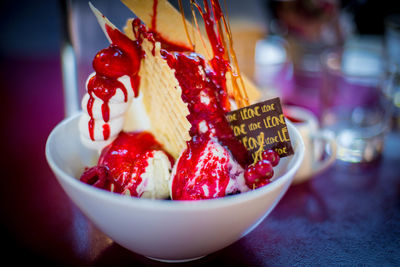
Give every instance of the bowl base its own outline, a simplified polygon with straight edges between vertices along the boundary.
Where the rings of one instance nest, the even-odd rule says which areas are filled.
[[[207,255],[203,255],[203,256],[193,258],[185,259],[175,260],[163,259],[157,258],[146,256],[148,258],[152,260],[159,261],[159,262],[172,263],[181,263],[193,261],[200,259],[206,256]]]

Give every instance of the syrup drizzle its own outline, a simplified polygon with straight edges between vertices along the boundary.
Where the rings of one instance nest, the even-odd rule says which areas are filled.
[[[195,50],[194,49],[193,45],[189,46],[185,44],[179,44],[175,42],[168,40],[162,36],[161,35],[157,30],[156,25],[157,27],[157,14],[158,0],[153,0],[153,8],[152,6],[153,11],[151,23],[150,28],[147,30],[143,30],[143,27],[141,33],[145,36],[150,40],[156,41],[161,43],[161,47],[166,50],[171,51],[178,51],[182,52],[189,51],[193,52]],[[153,35],[150,38],[149,35]],[[153,56],[154,54],[154,48],[153,50]],[[138,23],[137,21],[136,24]]]
[[[230,106],[229,99],[226,87],[226,74],[229,68],[229,62],[225,58],[225,48],[222,42],[221,36],[215,30],[215,13],[213,19],[207,0],[204,0],[204,10],[194,1],[190,1],[198,10],[204,21],[205,29],[213,51],[213,57],[210,62],[211,66],[215,70],[216,74],[215,79],[220,88],[219,93],[219,99],[226,113],[230,111]]]
[[[194,50],[195,48],[194,43],[193,43],[189,34],[187,25],[184,13],[182,2],[182,0],[180,0],[178,1],[179,5],[179,8],[181,13],[181,17],[183,22],[184,27],[187,39],[188,39],[188,41],[193,49]]]
[[[93,116],[93,108],[95,97],[100,98],[103,102],[101,106],[102,118],[105,123],[103,126],[103,137],[105,141],[110,137],[110,127],[108,123],[110,119],[110,111],[109,102],[112,97],[116,94],[117,90],[121,90],[124,96],[124,102],[128,102],[128,92],[124,85],[116,79],[127,74],[130,78],[130,81],[133,91],[134,96],[137,97],[140,80],[138,73],[140,66],[140,61],[143,55],[138,42],[132,41],[118,30],[106,25],[106,30],[112,42],[108,48],[104,49],[97,53],[93,61],[93,67],[96,73],[88,82],[88,88],[89,99],[87,105],[87,109],[90,119],[88,123],[89,137],[95,142],[94,132],[95,126],[95,120]]]
[[[151,29],[156,32],[157,13],[158,1],[159,0],[154,0],[153,3],[153,11],[151,23]]]
[[[222,11],[218,2],[214,2],[217,0],[212,0],[214,6],[218,6],[218,11],[221,15],[220,18],[222,20],[228,40],[229,48],[229,54],[231,57],[235,68],[231,69],[232,79],[232,83],[234,90],[234,96],[238,106],[240,108],[244,107],[249,105],[249,101],[242,76],[240,70],[237,58],[235,51],[233,47],[233,42],[232,33],[229,25],[229,20],[228,16],[225,17]]]
[[[235,69],[231,68],[232,80],[232,85],[234,89],[234,97],[239,108],[245,107],[249,105],[249,102],[243,79],[240,70],[237,58],[235,51],[233,47],[233,42],[232,33],[230,27],[228,15],[225,17],[219,5],[218,1],[212,0],[213,4],[213,7],[217,7],[216,9],[219,16],[218,23],[219,29],[221,36],[223,36],[222,31],[221,22],[221,18],[224,25],[225,31],[227,35],[229,47],[228,59],[230,54],[232,59]]]
[[[111,145],[106,147],[102,152],[97,165],[103,166],[107,166],[111,177],[115,177],[109,183],[114,185],[114,192],[119,193],[125,193],[126,190],[129,190],[131,196],[140,197],[137,192],[137,188],[142,182],[141,176],[145,171],[145,169],[148,165],[148,158],[153,156],[153,150],[162,150],[162,147],[155,139],[151,133],[145,132],[133,132],[129,133],[121,132]],[[108,188],[109,191],[112,188]]]
[[[115,94],[118,88],[122,91],[124,95],[124,101],[127,102],[127,91],[125,87],[122,83],[115,79],[109,78],[105,76],[100,75],[96,75],[91,78],[88,83],[88,88],[89,100],[87,104],[88,115],[90,116],[89,127],[89,131],[90,137],[94,142],[94,131],[95,121],[93,117],[93,107],[95,96],[101,99],[103,102],[102,106],[101,104],[102,116],[105,123],[103,126],[103,134],[104,140],[108,139],[110,135],[110,128],[108,124],[110,118],[110,114],[109,101]]]
[[[205,27],[214,53],[214,57],[221,56],[227,61],[232,78],[231,80],[233,89],[233,96],[238,107],[241,108],[249,105],[249,102],[242,76],[241,75],[235,51],[234,52],[232,34],[230,29],[229,22],[222,11],[221,7],[218,0],[210,0],[214,17],[211,19],[209,6],[207,0],[203,0],[203,3],[205,11],[203,12],[200,6],[195,0],[191,0],[191,5],[194,5],[199,11],[205,23]],[[223,23],[229,46],[227,46],[224,37],[224,32],[222,26]],[[222,54],[220,52],[222,48],[226,52]],[[216,25],[218,34],[215,33],[215,25]],[[234,69],[232,66],[231,61],[233,61]],[[193,15],[195,19],[195,14],[193,14]]]

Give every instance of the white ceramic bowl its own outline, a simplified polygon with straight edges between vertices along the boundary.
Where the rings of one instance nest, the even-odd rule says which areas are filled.
[[[303,158],[304,150],[303,142],[298,131],[288,122],[288,127],[296,155],[282,159],[275,171],[276,175],[273,182],[262,188],[250,192],[218,199],[195,201],[180,201],[137,199],[112,193],[84,184],[78,180],[85,166],[93,166],[94,153],[84,148],[80,143],[78,129],[78,114],[63,121],[54,128],[47,141],[46,148],[46,156],[49,164],[66,193],[90,220],[103,232],[120,245],[136,253],[155,259],[166,261],[184,261],[201,257],[221,249],[233,243],[254,229],[272,210],[287,190]]]

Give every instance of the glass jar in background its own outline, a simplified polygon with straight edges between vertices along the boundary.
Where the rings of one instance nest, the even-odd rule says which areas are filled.
[[[282,97],[282,92],[291,90],[287,88],[292,86],[292,65],[287,54],[287,44],[284,39],[278,36],[271,36],[271,35],[257,42],[255,48],[255,55],[254,80],[261,91],[263,100],[275,97]]]
[[[378,50],[374,50],[366,47],[349,46],[338,52],[327,52],[322,57],[322,64],[324,68],[324,76],[321,97],[322,112],[321,117],[321,123],[323,128],[331,130],[336,135],[337,147],[337,158],[344,161],[351,162],[370,162],[377,158],[381,155],[383,148],[385,134],[389,128],[390,109],[386,98],[383,93],[382,87],[384,76],[383,69],[383,59]]]
[[[391,124],[394,131],[400,131],[400,14],[397,15],[392,15],[388,16],[385,20],[385,33],[384,37],[386,62],[387,64],[386,77],[383,89],[386,97],[390,100],[390,106],[392,110],[392,119]]]
[[[282,98],[285,105],[296,105],[307,109],[311,111],[320,119],[321,112],[320,97],[322,85],[322,68],[320,60],[321,55],[328,47],[319,43],[310,43],[301,41],[289,40],[290,57],[293,65],[292,86],[284,88],[282,92]]]
[[[353,32],[353,25],[350,18],[344,9],[341,8],[341,2],[337,0],[322,0],[318,1],[300,0],[284,1],[286,0],[269,0],[269,9],[272,15],[272,19],[269,24],[272,31],[281,36],[287,41],[288,47],[288,57],[292,63],[293,71],[291,85],[282,89],[282,102],[287,105],[291,105],[300,106],[311,111],[320,119],[321,109],[320,97],[322,85],[322,68],[320,60],[321,55],[327,50],[341,48],[345,40]]]
[[[390,66],[391,65],[393,64],[400,65],[400,14],[396,14],[398,15],[389,15],[385,20],[385,44],[387,55],[387,60]]]
[[[263,22],[257,21],[248,17],[242,18],[235,16],[231,15],[229,21],[231,29],[234,47],[241,73],[245,75],[249,78],[253,79],[255,70],[255,54],[256,46],[257,42],[265,37],[267,33]]]
[[[387,98],[389,107],[391,111],[391,129],[394,131],[400,131],[400,67],[396,64],[391,64],[388,68],[386,74],[385,80],[383,86],[383,91],[386,98]]]

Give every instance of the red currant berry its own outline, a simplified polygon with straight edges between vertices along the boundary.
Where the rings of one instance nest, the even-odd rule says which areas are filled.
[[[250,185],[256,182],[257,178],[258,180],[260,176],[258,172],[257,171],[256,167],[254,165],[250,165],[245,171],[244,175],[246,182],[246,184]]]
[[[266,180],[267,179],[271,179],[272,178],[274,174],[274,170],[272,169],[267,173],[265,175]]]
[[[268,179],[262,179],[262,180],[258,182],[255,186],[257,187],[255,188],[259,188],[264,186],[270,183],[270,180]]]
[[[277,166],[280,160],[280,158],[279,154],[275,151],[271,149],[267,150],[262,152],[262,159],[264,159],[270,161],[273,167]]]
[[[260,159],[255,165],[257,171],[260,176],[263,177],[267,176],[273,169],[272,165],[270,161],[265,159]]]

